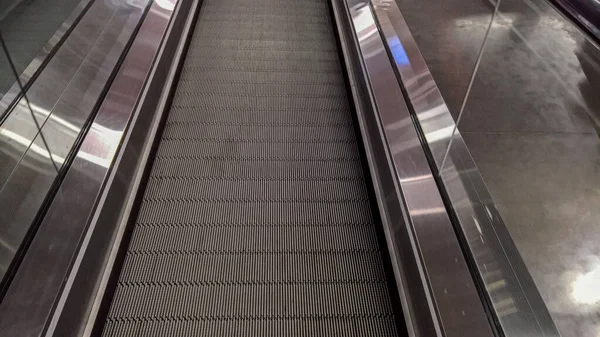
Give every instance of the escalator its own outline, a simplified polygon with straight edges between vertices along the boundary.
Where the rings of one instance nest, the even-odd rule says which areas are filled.
[[[102,336],[388,336],[399,334],[377,227],[354,124],[328,2],[319,0],[294,1],[290,0],[207,0],[203,2],[173,99],[150,170],[139,211],[103,325]]]

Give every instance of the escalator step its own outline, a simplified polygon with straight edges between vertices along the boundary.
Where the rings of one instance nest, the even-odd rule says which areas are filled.
[[[299,336],[397,336],[397,331],[358,147],[331,20],[327,0],[204,0],[195,31],[153,165],[102,336]]]

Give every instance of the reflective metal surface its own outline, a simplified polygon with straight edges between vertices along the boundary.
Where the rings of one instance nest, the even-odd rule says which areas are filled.
[[[31,225],[59,170],[66,160],[86,121],[91,113],[144,11],[143,7],[130,5],[126,2],[107,3],[100,1],[95,3],[30,89],[0,128],[2,139],[0,143],[0,187],[0,199],[12,201],[0,205],[0,228],[2,240],[5,244],[0,251],[1,274],[5,273]],[[32,171],[27,163],[42,156],[54,166],[54,173]],[[23,184],[23,180],[31,182],[42,179],[43,183]]]
[[[66,329],[58,322],[73,280],[68,278],[70,269],[74,265],[78,266],[81,261],[76,259],[77,249],[89,239],[85,234],[91,216],[127,127],[143,89],[146,77],[152,66],[156,51],[161,42],[176,1],[151,1],[137,1],[135,6],[121,5],[112,19],[120,17],[123,24],[119,25],[113,20],[114,36],[121,42],[127,41],[148,5],[152,4],[135,40],[112,84],[105,99],[100,108],[48,210],[40,227],[0,307],[0,336],[31,336],[54,335],[61,336],[78,335],[82,332],[77,325],[72,330],[56,332],[57,328]],[[69,319],[75,320],[74,315],[88,315],[89,311],[81,312],[89,304],[79,297],[80,312],[71,312]],[[120,53],[116,43],[107,38],[104,46],[112,46],[110,54],[118,57]],[[104,57],[100,64],[110,64],[108,55]]]
[[[434,79],[439,87],[448,108],[453,117],[457,117],[462,106],[464,96],[468,89],[473,70],[476,65],[494,14],[495,2],[486,0],[433,0],[427,1],[395,0],[413,35]]]
[[[590,35],[591,38],[595,37],[596,41],[600,41],[600,5],[597,1],[583,0],[555,0],[550,2],[559,9],[561,13],[580,25],[582,29],[586,31],[586,33]]]
[[[372,4],[381,27],[396,68],[402,79],[403,85],[415,113],[419,120],[422,131],[426,139],[438,169],[441,167],[445,154],[450,142],[450,137],[456,125],[443,98],[440,93],[432,76],[415,43],[394,0],[373,0]]]
[[[409,243],[421,266],[418,271],[422,283],[427,289],[427,304],[433,311],[434,320],[430,330],[423,330],[418,325],[409,326],[409,334],[419,336],[441,335],[450,336],[494,336],[491,327],[474,284],[426,157],[418,135],[407,107],[369,4],[359,1],[348,1],[349,6],[371,88],[374,101],[377,107],[380,128],[387,143],[386,151],[389,163],[396,175],[395,184],[403,203],[406,208],[406,221],[402,223],[393,223],[388,235],[388,241],[396,240],[396,235],[403,230],[398,226],[408,226]],[[409,325],[418,318],[406,317]],[[405,306],[417,305],[413,303]]]
[[[0,236],[5,244],[0,249],[0,274],[4,275],[11,263],[14,253],[18,249],[49,189],[57,170],[64,161],[65,157],[56,157],[44,143],[45,137],[37,129],[48,119],[55,104],[63,94],[91,49],[114,12],[115,7],[100,1],[92,7],[93,14],[88,13],[63,45],[25,96],[20,99],[18,104],[11,112],[0,128],[0,199],[11,200],[11,208],[7,202],[0,205]],[[54,171],[43,183],[32,185],[21,185],[16,177],[22,177],[28,181],[36,181],[40,172],[30,171],[25,163],[42,157],[53,166]],[[79,134],[79,128],[72,121],[61,119],[55,120],[63,126],[63,132]]]
[[[38,134],[38,125],[42,127],[54,111],[54,107],[70,86],[71,90],[76,89],[71,84],[83,63],[87,60],[91,61],[88,57],[99,38],[103,33],[119,7],[119,3],[101,1],[94,4],[81,22],[72,33],[31,87],[18,103],[0,127],[0,134],[5,135],[0,145],[0,160],[3,164],[0,168],[0,186],[4,185],[33,140]],[[65,131],[78,133],[81,122],[61,119],[57,119],[53,116],[57,123],[62,124]],[[63,158],[55,158],[58,166]],[[97,75],[92,72],[88,77],[93,78]],[[36,122],[31,118],[35,116]]]
[[[465,100],[465,107],[458,129],[485,183],[491,199],[482,199],[495,208],[504,225],[496,231],[513,266],[513,255],[522,256],[521,267],[526,267],[559,331],[564,336],[586,337],[600,335],[600,303],[597,296],[600,285],[598,274],[600,255],[598,241],[600,237],[600,195],[597,188],[600,184],[600,127],[600,106],[597,94],[600,90],[600,50],[570,22],[543,0],[502,0],[487,39],[487,46],[473,81],[473,88]],[[504,244],[503,237],[512,237],[511,245]]]
[[[133,63],[130,68],[136,68],[136,78],[140,80],[135,86],[143,84],[141,74],[146,74],[146,81],[136,106],[131,106],[131,114],[128,126],[121,138],[122,145],[114,156],[112,167],[105,177],[103,186],[97,185],[100,192],[95,209],[90,207],[89,211],[93,213],[82,244],[77,253],[75,266],[69,271],[68,281],[69,285],[61,294],[62,308],[54,313],[53,321],[56,327],[53,335],[58,336],[76,335],[76,331],[83,330],[85,335],[97,335],[104,324],[104,304],[111,301],[113,288],[111,276],[120,272],[119,259],[120,247],[128,235],[127,226],[130,215],[137,201],[138,188],[143,185],[143,181],[150,155],[166,103],[169,99],[178,70],[179,61],[184,57],[187,38],[193,28],[198,10],[199,0],[187,2],[165,1],[155,1],[139,33],[128,57]],[[122,88],[115,88],[115,92],[125,91],[134,79],[130,75],[127,81],[121,81]],[[161,44],[161,36],[165,36]]]
[[[73,29],[75,24],[90,4],[92,0],[82,0],[74,9],[66,19],[29,64],[25,68],[22,73],[18,74],[21,85],[27,88],[31,79],[41,70],[40,68],[47,60],[55,50],[55,49],[69,31]],[[0,123],[4,120],[5,114],[12,106],[16,99],[22,94],[20,85],[16,80],[13,85],[4,93],[0,87],[0,95],[2,95],[0,102]],[[0,33],[6,34],[0,27]],[[23,25],[27,24],[26,20],[23,20]],[[11,49],[9,44],[8,51],[10,53]],[[8,41],[10,42],[19,43],[16,41]],[[40,18],[30,18],[33,20]],[[5,14],[10,16],[10,13]]]
[[[438,170],[443,169],[440,177],[459,223],[459,233],[477,270],[478,275],[485,288],[490,308],[492,308],[503,332],[507,336],[559,336],[558,332],[534,284],[509,235],[478,170],[453,119],[409,30],[403,17],[394,1],[383,0],[375,2],[377,17],[386,36],[387,42],[409,99],[432,153]]]

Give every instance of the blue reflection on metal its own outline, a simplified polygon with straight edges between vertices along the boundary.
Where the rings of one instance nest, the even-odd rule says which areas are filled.
[[[397,64],[402,65],[406,65],[410,64],[410,62],[406,53],[398,37],[394,37],[388,40],[388,44],[391,50],[392,55],[396,63]]]

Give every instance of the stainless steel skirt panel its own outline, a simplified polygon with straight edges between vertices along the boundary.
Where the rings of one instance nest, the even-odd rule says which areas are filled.
[[[440,77],[431,72],[395,0],[378,0],[373,2],[377,17],[387,40],[387,47],[396,67],[419,128],[429,148],[432,166],[456,220],[456,228],[481,289],[487,307],[502,333],[508,336],[559,336],[558,331],[515,246],[475,164],[445,100],[452,97],[452,90],[441,93],[436,82]],[[447,57],[456,49],[439,49],[436,57]],[[504,106],[507,113],[498,119],[506,120],[511,109],[505,101]],[[412,26],[414,34],[424,34],[425,30]],[[447,78],[455,78],[453,69]],[[468,64],[465,50],[465,62],[457,68]],[[479,121],[497,122],[484,119],[479,117]],[[429,47],[422,38],[419,42]],[[478,29],[475,24],[469,30]],[[451,63],[444,63],[448,69]],[[474,43],[470,41],[469,46],[473,47]],[[484,82],[491,83],[487,77]],[[472,9],[462,8],[465,12]]]
[[[89,263],[89,259],[81,259],[77,249],[90,246],[88,234],[93,232],[93,224],[88,223],[94,216],[94,208],[104,186],[106,177],[111,171],[111,166],[139,97],[143,91],[146,76],[152,68],[155,55],[170,20],[173,8],[165,8],[153,2],[135,39],[108,92],[106,97],[81,145],[41,223],[0,305],[0,336],[77,336],[86,328],[86,318],[93,317],[91,310],[95,288],[99,286],[92,271],[102,268],[102,262]],[[102,253],[97,244],[92,250],[96,257]],[[110,231],[105,230],[106,235],[111,235]],[[92,227],[86,234],[88,226]]]
[[[48,193],[82,132],[111,78],[113,72],[147,9],[148,1],[135,7],[123,1],[108,4],[101,1],[94,4],[58,52],[10,114],[0,127],[0,231],[3,244],[0,248],[0,273],[4,274],[11,264],[14,255],[19,249]]]

